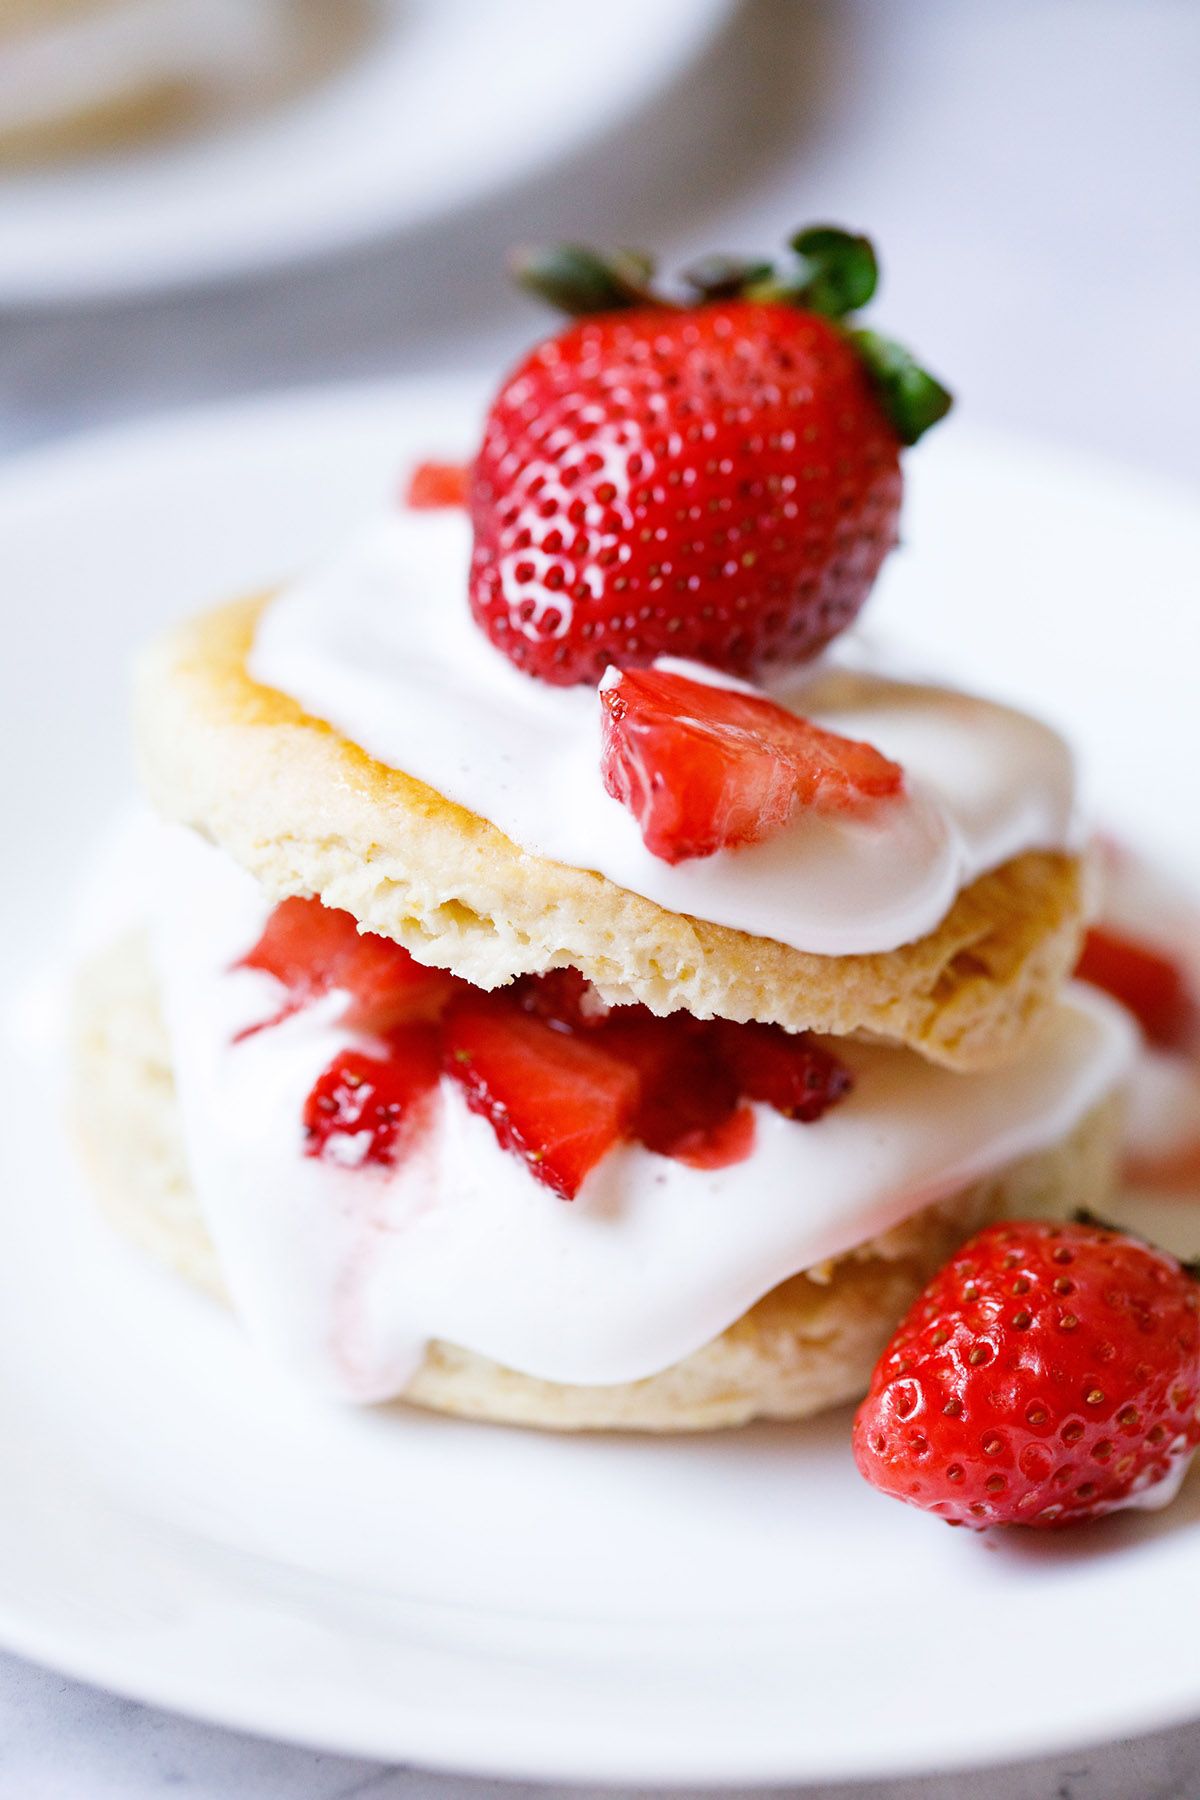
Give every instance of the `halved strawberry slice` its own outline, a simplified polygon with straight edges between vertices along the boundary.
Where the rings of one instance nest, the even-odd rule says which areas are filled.
[[[351,1168],[371,1164],[393,1166],[411,1143],[428,1115],[430,1100],[440,1078],[440,1047],[435,1026],[411,1025],[396,1030],[390,1037],[386,1059],[350,1050],[342,1052],[325,1069],[308,1096],[303,1113],[306,1155],[325,1158]]]
[[[402,946],[375,933],[361,933],[352,914],[325,906],[318,899],[288,898],[274,909],[259,941],[238,966],[260,969],[275,976],[289,992],[290,1002],[271,1024],[333,988],[347,989],[355,997],[344,1018],[350,1027],[383,1034],[406,1022],[435,1019],[459,982],[450,973],[418,964]]]
[[[799,808],[810,807],[826,812],[854,810],[901,792],[903,770],[870,745],[823,730],[763,697],[713,685],[660,669],[625,670],[601,689],[603,716],[602,776],[607,791],[633,811],[651,854],[672,863],[763,841],[784,828]]]
[[[422,510],[465,506],[467,502],[470,470],[467,466],[430,462],[419,464],[412,472],[405,501],[410,508]]]
[[[1100,925],[1089,929],[1075,973],[1077,977],[1107,991],[1136,1016],[1150,1044],[1165,1050],[1186,1051],[1194,1046],[1200,1033],[1200,1008],[1179,965],[1157,950]]]
[[[470,994],[454,1002],[443,1021],[444,1067],[462,1084],[469,1107],[489,1120],[502,1147],[523,1155],[535,1175],[564,1199],[573,1199],[586,1175],[625,1134],[639,1096],[637,1071],[597,1045],[588,1035],[563,1031],[523,1010],[516,998]]]
[[[779,1026],[763,1023],[718,1021],[713,1024],[726,1062],[736,1080],[739,1091],[748,1098],[765,1102],[788,1118],[813,1123],[853,1088],[853,1078],[848,1068],[806,1034],[789,1034]]]

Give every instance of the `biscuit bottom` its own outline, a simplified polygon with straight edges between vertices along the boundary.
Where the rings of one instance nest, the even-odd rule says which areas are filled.
[[[1016,1163],[915,1215],[844,1256],[782,1282],[716,1339],[658,1374],[634,1382],[595,1387],[559,1384],[523,1375],[455,1345],[434,1341],[402,1397],[409,1402],[462,1417],[560,1430],[694,1431],[742,1424],[754,1418],[799,1419],[862,1394],[889,1335],[932,1275],[973,1231],[997,1216],[1064,1211],[1079,1203],[1102,1209],[1114,1179],[1119,1108],[1110,1100],[1094,1111],[1059,1146]],[[187,1171],[167,1040],[145,937],[127,937],[85,968],[78,983],[71,1077],[73,1123],[107,1215],[127,1236],[190,1280],[226,1300],[222,1273]]]

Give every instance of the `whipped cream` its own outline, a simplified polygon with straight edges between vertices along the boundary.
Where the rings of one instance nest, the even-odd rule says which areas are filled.
[[[260,937],[270,904],[234,861],[178,827],[161,827],[163,890],[155,941],[190,1169],[236,1305],[251,1330],[308,1385],[352,1400],[380,1400],[403,1390],[432,1338],[455,1343],[528,1374],[563,1383],[604,1384],[638,1379],[665,1368],[714,1338],[782,1279],[844,1251],[1016,1159],[1058,1143],[1125,1075],[1134,1035],[1121,1010],[1088,989],[1073,988],[1020,1064],[988,1074],[954,1074],[901,1051],[840,1041],[836,1050],[856,1071],[856,1090],[815,1124],[803,1125],[756,1106],[756,1147],[743,1163],[701,1172],[630,1143],[612,1150],[590,1174],[573,1203],[556,1198],[465,1104],[458,1083],[444,1081],[420,1146],[394,1170],[345,1167],[303,1154],[302,1111],[307,1092],[333,1057],[357,1040],[339,1021],[348,996],[337,993],[237,1043],[237,1033],[278,1013],[279,985],[265,973],[234,966]]]
[[[906,793],[862,818],[802,814],[770,842],[671,866],[648,853],[633,815],[605,791],[600,775],[601,705],[593,688],[556,688],[520,673],[475,627],[466,604],[471,528],[458,510],[424,513],[397,508],[366,526],[326,564],[279,594],[262,617],[248,665],[253,678],[286,693],[386,765],[405,771],[494,824],[522,849],[563,864],[598,871],[621,886],[672,910],[827,956],[891,950],[936,928],[959,891],[981,874],[1027,849],[1060,849],[1075,844],[1073,762],[1064,741],[1041,723],[1004,707],[948,690],[906,684],[850,665],[860,652],[843,642],[817,667],[772,683],[770,697],[830,729],[871,743],[906,769]],[[668,666],[721,683],[715,672],[671,659]]]

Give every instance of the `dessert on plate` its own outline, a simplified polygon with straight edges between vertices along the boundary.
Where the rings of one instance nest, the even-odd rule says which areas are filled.
[[[135,710],[144,784],[158,815],[146,922],[83,973],[77,1010],[75,1110],[83,1147],[109,1211],[133,1238],[234,1305],[260,1343],[316,1389],[364,1402],[399,1398],[467,1416],[559,1428],[685,1430],[804,1415],[863,1394],[886,1341],[928,1282],[981,1225],[1103,1206],[1115,1175],[1120,1099],[1136,1045],[1130,1015],[1095,987],[1072,982],[1091,893],[1067,747],[1044,725],[1004,706],[894,672],[853,623],[897,534],[903,449],[945,413],[950,396],[897,345],[858,324],[877,277],[868,241],[822,226],[797,235],[787,266],[711,258],[664,296],[645,257],[568,249],[526,256],[521,278],[576,317],[531,353],[499,389],[470,468],[423,466],[393,508],[278,593],[233,600],[176,629],[142,658]]]

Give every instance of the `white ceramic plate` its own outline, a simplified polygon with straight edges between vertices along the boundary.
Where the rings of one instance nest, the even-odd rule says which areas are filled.
[[[257,117],[185,141],[0,178],[0,304],[83,300],[236,275],[323,253],[420,223],[561,159],[640,105],[695,57],[730,7],[727,0],[606,0],[601,12],[582,0],[378,0],[382,20],[363,51],[301,95]]]
[[[437,384],[300,396],[90,440],[15,463],[0,480],[0,588],[6,599],[4,804],[8,861],[0,951],[8,981],[0,1183],[0,1642],[71,1673],[212,1720],[356,1754],[488,1773],[624,1783],[843,1779],[1009,1759],[1176,1720],[1200,1708],[1200,1664],[1189,1597],[1200,1588],[1200,1481],[1163,1516],[1121,1516],[1065,1537],[975,1537],[878,1497],[853,1472],[843,1414],[804,1429],[761,1428],[685,1441],[543,1437],[396,1411],[342,1412],[311,1404],[256,1359],[230,1318],[127,1250],[95,1220],[63,1142],[52,1063],[40,1053],[44,980],[91,852],[131,780],[124,742],[124,666],[134,644],[183,610],[296,568],[384,493],[412,454],[453,452],[468,443],[477,396]],[[1069,720],[1114,811],[1200,864],[1194,829],[1200,508],[1131,478],[944,427],[912,461],[909,548],[896,558],[874,613],[932,657]]]

